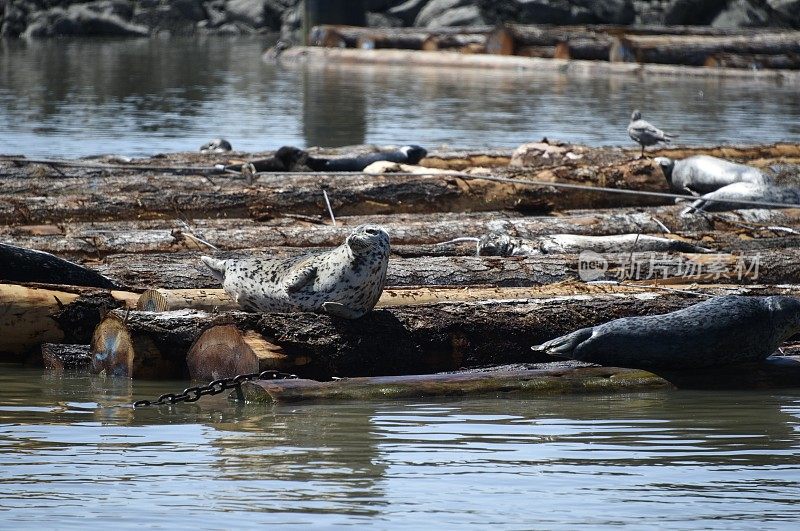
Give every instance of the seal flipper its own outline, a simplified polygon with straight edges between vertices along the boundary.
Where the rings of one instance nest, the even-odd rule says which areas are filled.
[[[212,274],[215,278],[221,282],[224,282],[225,274],[227,265],[225,260],[219,260],[206,256],[201,256],[201,259],[206,266],[210,269]]]
[[[282,282],[284,289],[289,293],[293,293],[300,290],[315,279],[317,274],[317,268],[314,266],[301,266],[287,275]]]
[[[365,312],[354,310],[345,306],[340,303],[330,301],[322,303],[322,309],[327,313],[333,316],[352,320],[357,319],[363,316]]]
[[[531,347],[533,351],[544,352],[549,355],[563,358],[578,359],[575,355],[575,351],[580,344],[591,337],[593,333],[593,327],[588,327],[554,339],[540,345]]]

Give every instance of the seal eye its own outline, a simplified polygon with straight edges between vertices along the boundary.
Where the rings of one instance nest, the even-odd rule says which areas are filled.
[[[366,231],[365,232],[370,235],[376,235],[378,234],[378,230],[369,228],[371,229],[366,229]]]

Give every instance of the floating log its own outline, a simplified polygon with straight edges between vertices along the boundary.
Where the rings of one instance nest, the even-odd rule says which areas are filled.
[[[313,28],[311,32],[313,38],[308,45],[337,48],[355,48],[366,49],[389,48],[420,50],[460,49],[474,44],[485,45],[487,34],[493,29],[489,26],[463,27],[454,27],[438,28],[433,30],[416,28],[370,28],[347,26],[320,25]]]
[[[41,354],[43,363],[45,369],[56,372],[73,371],[81,371],[88,370],[91,363],[90,345],[57,344],[51,343],[46,343],[41,346]]]
[[[737,68],[762,69],[800,69],[800,55],[796,54],[782,54],[774,55],[758,54],[736,53],[718,53],[707,56],[703,66],[710,67]]]
[[[366,400],[399,399],[498,394],[519,397],[601,392],[637,392],[670,388],[669,382],[648,372],[631,369],[579,366],[556,363],[551,364],[543,363],[540,368],[525,370],[500,370],[435,374],[347,378],[325,382],[302,379],[245,382],[242,387],[245,401],[249,403],[281,403],[317,400]]]
[[[701,371],[687,371],[660,376],[649,372],[632,369],[549,363],[544,363],[533,369],[508,369],[438,374],[348,378],[325,382],[303,379],[245,381],[242,388],[245,401],[251,403],[286,403],[306,401],[406,399],[450,396],[501,395],[519,398],[525,397],[600,392],[632,392],[676,388],[711,389],[759,389],[796,388],[800,383],[800,357],[773,357],[754,365],[722,367]]]
[[[79,288],[66,286],[36,287],[0,283],[0,362],[29,360],[33,354],[36,359],[40,354],[40,346],[44,343],[65,343],[88,344],[94,330],[104,313],[114,308],[135,304],[139,294],[90,288]]]
[[[200,356],[214,352],[219,341],[214,334],[206,347],[200,339],[202,333],[217,325],[233,325],[240,331],[257,333],[265,343],[266,358],[279,359],[282,368],[292,367],[299,376],[324,379],[334,376],[361,376],[424,373],[502,363],[544,361],[536,358],[530,347],[573,330],[623,316],[662,313],[685,307],[696,302],[696,297],[676,292],[642,293],[548,298],[510,301],[503,300],[405,306],[376,310],[356,321],[345,321],[318,314],[254,314],[230,312],[215,315],[200,311],[182,310],[161,313],[113,310],[98,326],[92,340],[93,372],[138,378],[179,378],[189,374],[186,358],[190,349],[197,353],[194,363],[202,368],[202,374],[222,374],[230,364],[213,356]],[[248,351],[234,340],[229,350]]]
[[[637,62],[697,66],[704,66],[709,58],[724,54],[750,54],[760,56],[790,56],[800,53],[800,31],[788,31],[781,33],[774,33],[726,36],[677,36],[631,35],[626,36],[627,44]]]
[[[497,27],[487,38],[486,45],[486,52],[490,54],[505,55],[523,55],[533,57],[542,57],[566,59],[607,60],[612,39],[609,35],[583,28],[511,25]]]
[[[0,242],[0,281],[18,282],[23,283],[28,282],[111,288],[117,287],[112,281],[93,270],[57,257],[49,253],[15,246]]]

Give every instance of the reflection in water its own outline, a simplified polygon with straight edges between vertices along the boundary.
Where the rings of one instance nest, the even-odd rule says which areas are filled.
[[[426,528],[442,523],[484,529],[493,523],[528,528],[567,528],[627,524],[644,528],[657,519],[671,528],[729,528],[746,522],[755,527],[800,518],[795,500],[800,484],[800,396],[795,392],[665,392],[641,394],[410,402],[237,406],[220,397],[204,398],[200,403],[133,411],[123,406],[136,399],[180,388],[181,382],[118,382],[85,376],[51,377],[36,371],[4,367],[0,375],[0,485],[0,502],[5,522],[26,525],[57,517],[65,525],[81,526],[87,517],[120,519],[129,526],[168,521],[176,527],[188,526],[201,517],[208,527],[251,526],[262,523],[299,525],[372,524]]]
[[[513,146],[545,136],[579,143],[632,145],[625,131],[632,107],[640,107],[648,120],[679,136],[682,143],[734,143],[800,140],[800,101],[796,87],[740,80],[623,76],[587,77],[561,74],[395,66],[331,65],[324,66],[272,65],[259,60],[266,43],[259,38],[200,38],[160,40],[80,40],[33,42],[0,41],[0,152],[33,155],[78,156],[102,152],[143,156],[165,151],[194,150],[212,137],[226,137],[238,149],[250,151],[273,149],[285,144],[331,146],[355,143],[449,145],[469,147]]]

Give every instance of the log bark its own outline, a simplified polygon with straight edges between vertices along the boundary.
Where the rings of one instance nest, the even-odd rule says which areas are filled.
[[[280,247],[327,248],[340,245],[353,228],[366,223],[383,225],[391,235],[395,255],[409,257],[430,254],[466,254],[474,251],[467,245],[434,247],[438,243],[466,236],[479,237],[493,231],[527,238],[551,234],[576,234],[596,236],[631,233],[656,234],[663,232],[662,224],[673,233],[721,250],[749,249],[751,239],[777,238],[775,242],[762,242],[762,247],[780,247],[790,241],[791,231],[772,231],[765,227],[782,227],[800,231],[800,209],[762,210],[745,210],[715,214],[704,217],[679,217],[684,205],[630,209],[573,211],[557,216],[521,217],[509,212],[407,214],[339,217],[336,227],[321,219],[280,218],[258,223],[250,219],[194,219],[189,228],[177,220],[153,220],[63,223],[48,225],[28,225],[0,227],[0,238],[11,244],[87,260],[97,260],[109,254],[193,251],[208,253],[210,248],[190,236],[199,237],[224,250],[259,248],[269,254],[304,252]]]
[[[657,253],[621,253],[605,254],[601,257],[607,262],[607,273],[597,278],[614,280],[631,278],[667,280],[671,282],[684,283],[689,279],[693,282],[712,283],[724,279],[734,283],[800,283],[800,249],[761,249],[755,246],[750,250],[735,254],[720,253],[700,254],[677,253],[669,255]],[[473,286],[480,285],[514,287],[528,287],[580,279],[580,267],[590,267],[579,263],[579,256],[550,254],[519,257],[431,256],[419,258],[391,258],[387,273],[387,287],[416,286]],[[116,281],[140,288],[193,289],[219,288],[220,284],[200,262],[198,253],[173,253],[169,254],[131,255],[115,255],[107,257],[98,270]],[[264,255],[252,251],[238,252],[216,254],[221,258],[259,257]]]
[[[41,354],[43,363],[45,369],[59,373],[67,371],[88,371],[91,361],[90,349],[89,345],[58,344],[50,343],[46,343],[41,346]]]
[[[552,57],[563,59],[607,60],[612,40],[609,35],[588,29],[582,28],[510,25],[497,27],[487,38],[486,52],[490,54],[505,55],[528,55],[531,50],[539,50],[542,55],[529,55],[536,57]]]
[[[135,304],[138,294],[89,288],[78,288],[66,286],[38,287],[8,284],[0,284],[0,351],[0,361],[5,362],[29,360],[32,356],[40,361],[42,343],[65,343],[88,344],[94,329],[104,313],[112,309]]]
[[[281,360],[299,376],[322,379],[338,376],[361,376],[424,373],[493,364],[542,361],[529,347],[578,328],[595,325],[621,316],[666,313],[698,302],[695,297],[671,291],[632,295],[560,297],[520,301],[489,301],[400,307],[377,310],[356,321],[335,320],[325,315],[303,313],[262,315],[231,312],[216,315],[190,310],[157,313],[112,311],[97,327],[92,342],[93,372],[138,378],[174,378],[188,376],[186,357],[190,349],[212,353],[214,348],[195,343],[204,331],[219,325],[233,325],[241,332],[252,331],[287,357]],[[222,374],[225,363],[215,367],[207,357],[203,359],[204,374]]]
[[[338,48],[358,48],[365,49],[388,48],[419,50],[433,50],[459,48],[475,43],[480,44],[485,44],[486,36],[491,30],[491,26],[454,27],[430,29],[410,28],[369,28],[346,26],[321,25],[313,28],[310,34],[314,37],[309,43],[309,45]]]

